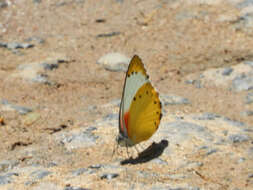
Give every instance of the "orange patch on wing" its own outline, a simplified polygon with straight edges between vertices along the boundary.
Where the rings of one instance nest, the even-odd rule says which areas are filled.
[[[129,117],[129,112],[126,112],[124,115],[124,119],[126,128],[127,129],[128,137],[129,135],[128,125]]]

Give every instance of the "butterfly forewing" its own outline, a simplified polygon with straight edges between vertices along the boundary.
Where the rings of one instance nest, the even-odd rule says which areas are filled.
[[[148,77],[146,73],[146,71],[142,62],[140,58],[136,55],[132,58],[132,59],[129,65],[126,75],[123,93],[122,96],[120,108],[120,117],[119,122],[120,122],[119,126],[120,126],[119,130],[123,136],[127,136],[127,130],[126,126],[128,118],[127,119],[130,106],[134,96],[137,92],[140,87],[145,83],[148,82]]]

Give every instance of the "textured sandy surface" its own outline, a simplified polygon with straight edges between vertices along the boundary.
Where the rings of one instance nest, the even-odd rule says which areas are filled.
[[[97,189],[160,189],[164,188],[207,189],[253,189],[253,127],[253,116],[240,114],[248,110],[253,110],[253,104],[246,104],[245,99],[250,91],[245,90],[237,92],[230,88],[234,75],[249,71],[253,67],[245,66],[244,61],[253,61],[253,29],[239,21],[245,11],[251,11],[250,6],[245,9],[239,7],[237,1],[162,1],[104,1],[82,0],[64,1],[48,0],[37,3],[33,1],[17,0],[19,1],[7,1],[8,6],[0,9],[0,42],[23,42],[30,37],[37,37],[45,40],[42,44],[33,39],[34,48],[11,50],[0,47],[0,100],[7,100],[12,104],[30,108],[32,112],[21,114],[15,111],[10,105],[0,104],[0,161],[12,161],[11,168],[0,167],[0,178],[12,172],[17,173],[11,177],[11,182],[0,185],[0,189],[63,189],[67,187]],[[150,75],[152,83],[161,94],[171,94],[187,98],[191,104],[180,104],[164,106],[165,113],[158,131],[154,137],[143,145],[144,149],[154,141],[158,143],[167,138],[169,144],[160,156],[149,162],[121,165],[120,162],[128,157],[124,149],[112,157],[112,153],[118,131],[117,126],[118,101],[121,97],[125,72],[111,72],[96,63],[102,56],[111,52],[119,52],[131,57],[136,53],[141,57]],[[175,139],[172,132],[176,128],[173,122],[184,122],[198,125],[204,128],[193,127],[192,131],[175,131]],[[63,141],[67,135],[84,134],[85,143]],[[59,60],[59,68],[51,70],[42,69],[37,63],[50,62]],[[221,70],[229,66],[234,69],[233,74],[225,78],[217,74],[216,69]],[[222,116],[214,119],[195,120],[194,117],[208,112]],[[34,82],[30,80],[41,73],[46,74],[49,83]],[[52,172],[50,174],[38,179],[31,172],[40,170]],[[103,173],[117,173],[119,176],[111,180],[101,179]],[[247,138],[239,142],[233,142],[230,136],[239,134]],[[199,79],[203,85],[199,88],[184,81]],[[87,171],[80,175],[73,175],[71,171],[85,167]],[[102,164],[99,169],[87,168],[96,164]],[[117,35],[109,37],[99,37],[113,32]],[[229,120],[235,120],[245,125],[239,126]],[[86,132],[91,126],[97,129]],[[24,69],[26,64],[35,66]],[[136,154],[134,148],[130,154]],[[57,165],[49,167],[50,163]],[[43,75],[39,80],[44,80]]]

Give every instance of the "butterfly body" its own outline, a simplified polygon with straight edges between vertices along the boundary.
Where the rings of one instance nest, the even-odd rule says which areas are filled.
[[[129,65],[126,75],[122,97],[119,114],[119,135],[117,139],[118,144],[122,146],[133,146],[141,142],[149,139],[155,132],[158,128],[162,116],[161,111],[161,105],[158,94],[150,83],[149,78],[147,74],[143,64],[140,58],[136,54],[132,59]]]

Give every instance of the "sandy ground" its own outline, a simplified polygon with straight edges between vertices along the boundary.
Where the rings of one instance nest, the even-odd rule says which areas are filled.
[[[227,3],[210,4],[184,3],[180,1],[143,1],[139,0],[118,2],[111,0],[98,2],[90,0],[84,1],[78,0],[66,1],[46,0],[39,3],[32,1],[18,0],[20,1],[12,1],[8,7],[0,9],[0,41],[7,42],[24,42],[27,38],[38,37],[46,41],[42,43],[33,42],[36,46],[26,49],[20,49],[17,54],[5,48],[0,48],[0,98],[15,104],[31,108],[39,115],[35,122],[26,122],[26,116],[10,111],[0,111],[0,117],[4,120],[2,126],[0,124],[0,158],[7,160],[14,157],[26,166],[29,155],[25,158],[24,154],[19,154],[22,147],[26,147],[30,144],[41,147],[41,151],[48,151],[47,156],[38,159],[39,164],[54,158],[59,158],[63,150],[54,147],[54,143],[48,141],[50,131],[62,125],[66,125],[68,130],[88,126],[92,126],[94,121],[113,111],[109,109],[101,109],[101,106],[121,98],[125,72],[109,72],[95,62],[102,56],[111,52],[120,52],[130,57],[137,54],[141,57],[150,75],[152,82],[160,94],[174,94],[190,99],[191,105],[169,106],[169,113],[195,113],[212,112],[242,122],[250,126],[253,122],[253,117],[245,117],[238,113],[251,109],[253,105],[245,105],[244,100],[248,92],[235,92],[221,86],[209,85],[203,88],[197,88],[193,85],[186,84],[185,80],[190,76],[199,76],[202,72],[211,68],[216,68],[232,66],[253,58],[253,33],[237,30],[234,24],[240,14],[239,10]],[[20,78],[11,77],[16,71],[19,65],[42,61],[55,56],[65,58],[67,62],[60,64],[59,68],[48,72],[49,78],[58,85],[47,85],[39,83],[28,82]],[[87,157],[78,154],[83,160],[72,158],[74,162],[65,168],[83,163],[88,166],[99,161],[94,157],[95,151],[89,150],[93,157],[87,153]],[[110,37],[98,37],[99,34],[105,34],[118,31],[120,34]],[[109,153],[104,160],[110,160]],[[94,111],[91,106],[98,106]],[[219,189],[225,189],[223,185]],[[215,187],[209,189],[218,189]]]

